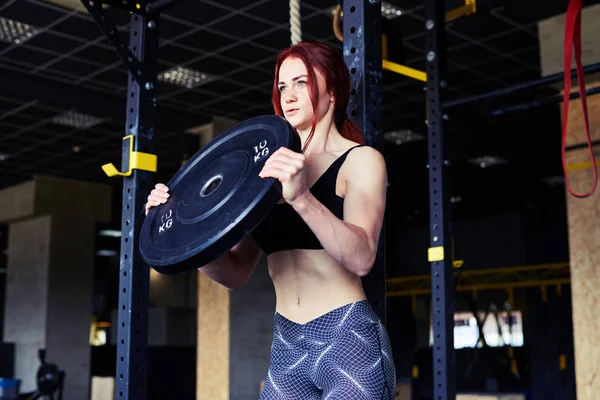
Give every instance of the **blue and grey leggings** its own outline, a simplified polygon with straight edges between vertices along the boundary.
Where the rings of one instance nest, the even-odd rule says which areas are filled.
[[[305,324],[294,323],[276,312],[274,319],[274,337],[271,350],[271,363],[259,400],[393,400],[395,393],[395,372],[389,339],[384,327],[366,300],[346,305],[332,311]]]

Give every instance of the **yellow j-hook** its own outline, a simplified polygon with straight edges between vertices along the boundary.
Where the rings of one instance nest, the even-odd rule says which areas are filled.
[[[143,170],[153,172],[157,172],[157,156],[152,154],[133,151],[134,138],[133,135],[128,135],[123,138],[123,154],[127,153],[127,158],[123,161],[123,165],[128,169],[120,173],[112,163],[106,164],[102,166],[103,171],[110,177],[119,176],[129,177],[132,173],[133,169]]]

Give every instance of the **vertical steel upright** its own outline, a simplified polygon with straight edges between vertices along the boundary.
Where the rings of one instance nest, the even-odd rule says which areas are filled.
[[[140,213],[144,206],[144,199],[151,188],[151,172],[133,169],[132,176],[124,178],[122,205],[122,228],[119,297],[117,357],[115,399],[139,400],[147,398],[147,343],[148,321],[149,268],[142,260],[139,254],[138,239],[144,217]],[[154,135],[156,101],[154,94],[156,80],[158,41],[158,19],[132,14],[129,49],[140,65],[139,71],[131,70],[128,77],[126,128],[127,135],[133,135],[133,151],[148,152]],[[128,165],[129,150],[124,144],[122,164]]]
[[[433,342],[433,384],[434,400],[454,400],[456,396],[456,371],[454,345],[454,292],[452,264],[450,245],[451,240],[449,222],[449,186],[444,141],[444,123],[446,119],[442,107],[446,82],[445,23],[445,2],[441,0],[425,0],[425,47],[427,80],[426,95],[428,114],[428,143],[430,231],[430,240],[428,254],[431,270]]]
[[[119,273],[119,299],[117,337],[115,400],[141,400],[147,398],[147,346],[148,324],[149,268],[139,255],[138,239],[143,221],[143,210],[146,197],[152,187],[152,172],[132,167],[130,175],[123,177],[120,266]],[[129,172],[132,152],[153,153],[152,141],[154,136],[156,104],[155,91],[158,57],[158,14],[150,15],[145,10],[146,2],[119,2],[112,0],[82,0],[83,4],[112,45],[115,51],[129,70],[127,94],[126,124],[122,147],[121,170]],[[123,41],[117,28],[103,8],[103,2],[122,9],[131,13],[130,24],[129,47]]]
[[[360,127],[365,136],[366,143],[383,153],[383,115],[382,98],[383,94],[382,83],[382,57],[381,2],[376,0],[343,0],[343,52],[345,60],[351,74],[351,94],[348,109],[349,118]],[[376,260],[371,273],[362,280],[369,301],[381,320],[385,322],[385,278],[386,274],[385,261],[385,227],[381,234]]]

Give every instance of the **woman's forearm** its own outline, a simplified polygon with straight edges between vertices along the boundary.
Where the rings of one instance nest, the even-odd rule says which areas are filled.
[[[377,238],[371,238],[363,228],[341,220],[336,216],[312,195],[309,191],[306,195],[294,202],[292,206],[304,220],[320,242],[327,253],[337,262],[351,272],[359,276],[365,276],[371,269],[375,259],[377,247]]]
[[[241,275],[240,268],[236,264],[230,250],[218,259],[206,265],[199,268],[199,272],[200,272],[214,281],[232,290],[238,289],[243,285],[245,281]]]
[[[248,280],[260,256],[260,254],[252,243],[250,238],[246,237],[240,243],[216,260],[206,265],[199,268],[199,271],[216,282],[232,290],[240,289]]]

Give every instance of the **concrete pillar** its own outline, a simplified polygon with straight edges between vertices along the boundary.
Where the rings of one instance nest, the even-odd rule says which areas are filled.
[[[39,349],[45,349],[47,362],[54,363],[66,373],[63,399],[67,400],[88,398],[90,387],[90,346],[89,342],[92,308],[93,274],[95,250],[95,223],[110,221],[112,191],[109,186],[78,182],[38,175],[34,180],[0,191],[0,223],[9,224],[7,283],[6,288],[6,311],[4,317],[4,341],[15,343],[15,378],[22,380],[21,391],[35,390],[36,386],[35,375],[39,366],[37,354]]]
[[[598,289],[600,285],[600,208],[600,187],[592,196],[585,198],[577,198],[567,192],[567,207],[571,277],[571,287],[577,395],[577,400],[596,400],[600,389],[600,350],[598,333],[600,329],[600,293]],[[580,99],[570,100],[566,146],[585,145],[581,148],[570,151],[566,155],[569,183],[572,190],[577,193],[586,193],[591,187],[594,167],[590,162],[589,150],[585,147],[586,139],[581,103]],[[566,13],[543,21],[538,24],[541,62],[543,75],[563,72],[564,31]],[[587,65],[600,62],[600,4],[582,8],[582,64]],[[592,141],[598,141],[600,137],[600,95],[588,97],[588,112]],[[586,88],[599,85],[600,81],[598,74],[586,76]],[[600,161],[600,146],[596,145],[594,149],[596,159]],[[572,78],[573,90],[577,90],[577,78]],[[564,89],[562,83],[559,88]],[[573,61],[572,68],[576,67]]]

